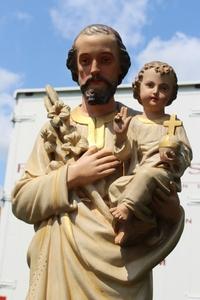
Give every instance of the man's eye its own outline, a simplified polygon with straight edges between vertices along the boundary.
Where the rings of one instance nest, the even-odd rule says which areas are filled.
[[[88,65],[89,63],[89,59],[87,58],[83,58],[80,60],[80,64],[84,66]]]
[[[165,85],[162,85],[160,88],[161,90],[166,92],[167,91],[169,90],[169,86]]]
[[[110,61],[112,61],[110,57],[103,57],[102,56],[101,61],[103,64],[108,64],[112,62]]]

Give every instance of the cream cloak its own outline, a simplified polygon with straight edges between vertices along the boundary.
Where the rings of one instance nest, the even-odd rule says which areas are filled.
[[[68,164],[46,174],[46,169],[49,163],[48,157],[44,149],[44,142],[39,135],[26,166],[25,174],[17,184],[13,192],[13,212],[19,219],[34,225],[36,231],[28,251],[28,263],[30,267],[30,283],[27,300],[139,300],[152,300],[152,268],[167,256],[176,245],[182,233],[184,221],[184,214],[181,208],[181,216],[176,225],[160,224],[159,235],[155,237],[155,241],[151,246],[140,245],[124,248],[114,244],[115,235],[112,224],[112,217],[104,201],[99,194],[99,200],[94,203],[93,198],[92,184],[90,193],[87,198],[80,199],[78,191],[68,192],[66,183]],[[79,132],[90,139],[90,145],[94,142],[99,143],[103,146],[112,148],[114,144],[112,122],[113,115],[107,116],[103,119],[94,119],[82,117],[78,107],[72,114],[72,119]],[[116,177],[121,176],[120,170],[116,175],[106,178],[105,195],[110,184]],[[99,140],[99,136],[104,137],[103,141]]]

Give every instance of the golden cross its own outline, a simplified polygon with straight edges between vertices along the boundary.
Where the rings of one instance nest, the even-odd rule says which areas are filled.
[[[170,135],[174,135],[175,133],[176,126],[177,127],[182,126],[182,121],[178,120],[177,119],[177,115],[173,114],[174,115],[171,115],[169,120],[168,121],[164,121],[163,125],[166,127],[168,127],[167,130],[167,134]]]

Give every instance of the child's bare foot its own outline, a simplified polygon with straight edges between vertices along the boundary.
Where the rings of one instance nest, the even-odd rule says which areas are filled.
[[[122,203],[123,204],[120,204],[117,206],[113,208],[110,208],[110,211],[114,218],[118,220],[127,220],[129,216],[130,212],[130,211],[126,206],[126,205]]]
[[[127,241],[128,237],[128,234],[126,226],[127,225],[127,221],[123,222],[125,221],[123,221],[119,223],[118,231],[116,236],[115,239],[115,244],[117,244],[121,246],[125,245]]]
[[[121,231],[119,232],[118,232],[117,236],[115,238],[115,244],[120,245],[120,246],[123,245],[125,238],[125,232]]]

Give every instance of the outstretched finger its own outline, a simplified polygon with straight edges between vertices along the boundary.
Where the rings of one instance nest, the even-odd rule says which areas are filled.
[[[128,116],[125,121],[126,126],[128,127],[129,124],[132,118],[132,116]]]
[[[128,116],[128,108],[124,106],[121,108],[120,114],[121,112],[122,119],[123,121],[126,125],[127,127],[129,123],[132,118],[132,116]]]
[[[127,107],[123,106],[122,105],[120,112],[120,113],[122,117],[122,119],[126,119],[128,115],[128,111]]]
[[[117,167],[109,167],[111,168],[104,169],[99,171],[98,174],[98,179],[100,179],[108,176],[114,173],[115,172],[116,172]]]
[[[97,159],[109,156],[112,156],[114,160],[115,159],[117,158],[113,155],[113,154],[112,150],[107,148],[102,148],[101,150],[97,150],[97,151],[93,153],[96,153],[96,158],[99,158]]]

